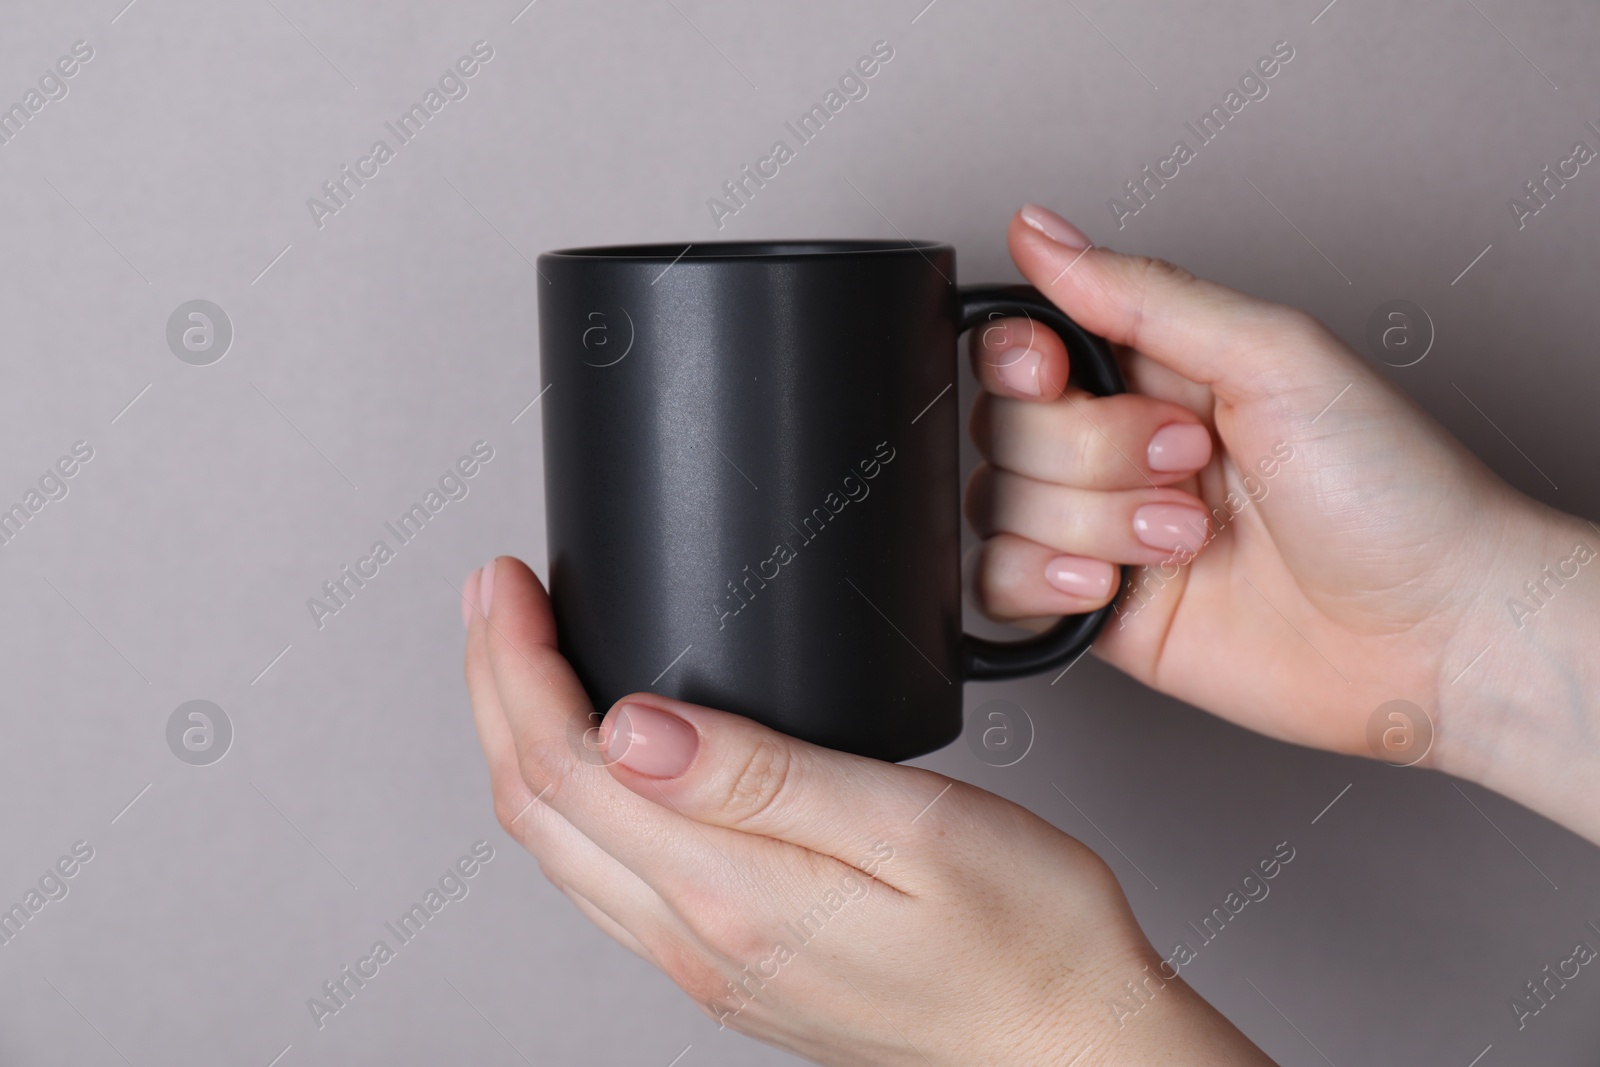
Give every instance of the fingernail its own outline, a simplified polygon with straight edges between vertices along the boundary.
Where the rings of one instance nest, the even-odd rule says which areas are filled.
[[[1027,204],[1020,210],[1020,215],[1025,223],[1051,240],[1073,251],[1081,251],[1089,247],[1092,242],[1074,225],[1053,211],[1035,204]]]
[[[463,583],[462,590],[461,604],[462,620],[464,628],[468,628],[475,605],[475,598],[480,587],[479,568],[469,574]]]
[[[1047,583],[1059,591],[1088,599],[1100,599],[1106,597],[1111,590],[1115,569],[1113,565],[1105,561],[1062,554],[1050,560],[1045,567],[1045,576]]]
[[[1206,466],[1211,454],[1211,440],[1209,432],[1204,426],[1186,423],[1174,423],[1161,427],[1152,437],[1147,448],[1147,463],[1152,470],[1161,472],[1194,471]]]
[[[1195,551],[1204,543],[1207,526],[1207,514],[1199,509],[1183,505],[1159,503],[1142,506],[1134,513],[1133,527],[1138,540],[1152,548],[1169,551],[1181,549]]]
[[[494,584],[495,560],[491,559],[482,569],[480,599],[483,613],[487,617],[491,607]]]
[[[999,379],[1007,388],[1024,395],[1041,396],[1040,371],[1042,363],[1042,354],[1032,349],[1005,349],[995,354],[993,358]]]
[[[680,718],[646,705],[629,703],[618,706],[608,733],[606,750],[608,759],[642,775],[658,778],[676,778],[685,772],[693,761],[697,752],[699,740],[695,729]]]

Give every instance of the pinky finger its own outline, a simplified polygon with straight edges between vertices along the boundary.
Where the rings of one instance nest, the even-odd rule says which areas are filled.
[[[978,606],[991,620],[1004,621],[1083,613],[1109,604],[1117,590],[1118,567],[1106,561],[1067,554],[1012,533],[1000,533],[983,542],[971,572],[971,593]]]
[[[603,932],[644,961],[659,968],[660,964],[637,937],[586,897],[565,885],[557,885],[561,892],[568,897],[585,917]]]

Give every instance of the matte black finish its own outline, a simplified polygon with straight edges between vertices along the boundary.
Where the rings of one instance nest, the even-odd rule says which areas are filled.
[[[984,642],[960,631],[957,337],[965,327],[1006,315],[1027,315],[1055,329],[1067,344],[1078,383],[1100,394],[1121,391],[1121,377],[1107,348],[1027,287],[955,288],[954,249],[941,244],[832,241],[614,247],[553,252],[539,256],[542,400],[551,591],[561,645],[600,711],[632,691],[651,691],[740,713],[807,741],[887,760],[902,760],[942,747],[961,733],[963,680],[1003,678],[1062,665],[1088,646],[1110,609],[1065,619],[1049,632],[1015,643]]]

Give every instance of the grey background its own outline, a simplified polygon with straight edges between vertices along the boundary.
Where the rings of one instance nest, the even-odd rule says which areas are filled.
[[[543,568],[539,406],[511,422],[536,394],[534,254],[564,244],[903,233],[955,242],[965,281],[1015,278],[1001,239],[1007,216],[1029,198],[1057,207],[1102,242],[1163,255],[1231,285],[1310,309],[1358,347],[1371,309],[1400,296],[1427,308],[1439,337],[1426,361],[1389,374],[1512,483],[1571,512],[1600,515],[1592,463],[1600,173],[1591,166],[1519,233],[1505,201],[1600,121],[1600,12],[1591,4],[1464,0],[1177,4],[952,0],[741,5],[723,0],[416,2],[329,5],[300,0],[97,0],[26,6],[11,0],[0,36],[0,100],[10,103],[79,38],[96,56],[0,155],[5,244],[0,293],[0,497],[9,507],[79,438],[96,456],[0,555],[3,602],[0,898],[9,905],[80,838],[96,856],[0,955],[0,1063],[617,1063],[702,1065],[793,1062],[705,1020],[668,982],[584,923],[495,825],[461,679],[456,583],[492,553],[516,552]],[[1027,804],[1108,857],[1156,945],[1168,946],[1279,840],[1299,857],[1185,976],[1284,1065],[1591,1063],[1600,1038],[1600,978],[1585,974],[1519,1034],[1506,1000],[1600,918],[1600,852],[1473,785],[1273,744],[1146,691],[1089,658],[1059,682],[971,687],[968,706],[1002,695],[1028,708],[1039,737],[1020,765],[992,770],[960,743],[922,762]],[[881,38],[897,55],[842,116],[719,234],[703,202]],[[470,889],[318,1033],[304,1003],[480,837],[497,849]],[[320,632],[303,604],[481,437],[497,455],[456,502]],[[479,38],[496,51],[469,89],[319,232],[304,203]],[[1280,39],[1297,55],[1223,135],[1118,234],[1105,202]],[[231,352],[209,368],[184,365],[165,346],[168,313],[200,296],[225,308],[236,330]],[[231,752],[210,767],[180,763],[164,741],[171,710],[193,698],[219,703],[236,730]]]

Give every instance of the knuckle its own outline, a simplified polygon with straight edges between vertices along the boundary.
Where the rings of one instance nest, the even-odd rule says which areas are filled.
[[[1093,474],[1106,464],[1109,450],[1102,434],[1097,428],[1082,401],[1074,401],[1069,409],[1071,413],[1071,431],[1061,435],[1063,453],[1061,457],[1067,471],[1080,477],[1086,474]]]
[[[761,818],[778,804],[791,778],[793,760],[789,747],[769,738],[760,738],[728,776],[723,804],[725,813],[734,827],[750,823]]]
[[[518,768],[524,784],[538,796],[548,797],[557,793],[573,771],[575,760],[566,738],[561,736],[537,736],[520,743],[517,750]]]
[[[772,946],[770,931],[763,933],[740,906],[733,906],[713,912],[702,913],[689,925],[702,942],[723,957],[743,964],[754,960],[768,953]]]
[[[565,883],[544,860],[538,860],[537,865],[541,875],[551,886],[564,893],[570,892]]]
[[[1285,305],[1264,304],[1254,307],[1250,323],[1236,334],[1243,348],[1250,353],[1261,368],[1253,387],[1259,393],[1272,394],[1295,385],[1294,379],[1303,371],[1302,357],[1325,349],[1331,336],[1319,320],[1309,313]]]
[[[994,500],[995,470],[987,462],[977,464],[969,476],[962,499],[964,516],[972,527],[981,534],[989,529]]]
[[[693,1000],[700,1010],[713,1020],[719,1021],[738,1011],[739,1001],[736,988],[715,964],[698,951],[675,941],[659,949],[651,948],[657,955],[659,965],[668,978]]]
[[[522,808],[526,801],[521,799],[522,790],[513,788],[504,782],[496,781],[492,786],[493,809],[497,822],[505,832],[512,836],[517,837],[515,826]]]
[[[992,494],[990,494],[990,479],[984,470],[985,463],[980,465],[966,480],[966,491],[962,495],[962,516],[979,537],[986,536],[993,530],[988,518],[992,510]]]
[[[971,588],[980,607],[988,611],[998,604],[1007,588],[1007,570],[1002,559],[1000,546],[995,543],[996,539],[991,538],[983,543],[978,550],[977,560],[971,575]]]
[[[714,957],[719,950],[714,946],[695,942],[692,938],[676,932],[660,931],[645,939],[646,946],[660,970],[714,1020],[737,1009],[737,989]]]
[[[1142,279],[1149,285],[1185,284],[1194,280],[1194,275],[1186,269],[1168,260],[1158,257],[1142,256],[1137,258],[1140,264]]]
[[[992,449],[994,431],[993,406],[990,398],[991,394],[984,392],[975,399],[968,415],[968,435],[980,453],[987,457]]]
[[[988,617],[1000,620],[1008,620],[1018,615],[1019,593],[1024,592],[1020,579],[1021,571],[1013,555],[1013,544],[1003,535],[985,542],[980,548],[970,587],[978,606]]]
[[[551,842],[547,817],[548,812],[539,798],[534,795],[520,782],[514,780],[503,787],[497,785],[494,790],[494,811],[497,822],[511,838],[536,855]]]
[[[1187,285],[1195,282],[1195,276],[1186,269],[1160,257],[1136,256],[1132,258],[1136,269],[1134,274],[1139,297],[1130,334],[1136,339],[1141,333],[1154,299],[1159,302],[1173,288]]]

